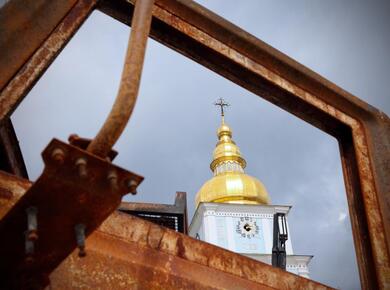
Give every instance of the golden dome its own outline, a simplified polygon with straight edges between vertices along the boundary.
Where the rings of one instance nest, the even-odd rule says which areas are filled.
[[[217,132],[219,140],[213,153],[213,160],[210,165],[210,167],[214,174],[214,177],[207,181],[200,189],[196,196],[196,206],[201,202],[222,202],[229,203],[252,204],[269,204],[269,196],[263,184],[257,179],[244,173],[244,169],[246,166],[246,161],[242,156],[239,148],[232,139],[232,131],[228,125],[224,123],[224,119],[222,116],[222,123]]]

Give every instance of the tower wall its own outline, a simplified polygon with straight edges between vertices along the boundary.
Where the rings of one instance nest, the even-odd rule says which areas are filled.
[[[273,216],[277,213],[284,213],[286,216],[286,220],[288,232],[288,239],[286,242],[286,247],[287,261],[286,270],[295,274],[308,278],[309,274],[308,264],[313,256],[306,255],[294,255],[291,239],[291,233],[288,224],[288,214],[291,206],[265,205],[258,205],[219,203],[200,203],[195,213],[189,229],[189,235],[204,241],[249,257],[265,263],[271,264],[273,241]]]

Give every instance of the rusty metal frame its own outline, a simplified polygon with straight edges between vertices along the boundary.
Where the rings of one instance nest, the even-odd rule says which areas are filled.
[[[19,147],[18,140],[13,126],[11,121],[8,117],[0,126],[0,169],[11,173],[19,177],[28,178],[27,170],[23,158],[22,153]]]
[[[82,259],[77,258],[77,250],[67,257],[50,275],[50,288],[59,289],[92,288],[107,289],[115,286],[115,289],[127,289],[131,288],[152,289],[230,289],[233,284],[236,289],[314,289],[322,290],[332,289],[320,283],[312,281],[260,262],[201,241],[169,229],[130,215],[116,211],[110,215],[88,239],[86,244],[88,255]],[[32,185],[30,181],[7,174],[0,171],[0,220],[5,217],[22,198]]]
[[[236,83],[337,138],[339,143],[351,220],[362,288],[367,289],[384,289],[390,287],[390,177],[390,119],[383,113],[362,101],[210,11],[192,1],[178,0],[157,0],[153,9],[152,27],[150,33],[151,37]],[[0,51],[6,52],[0,59],[2,71],[0,82],[0,122],[9,117],[23,98],[95,7],[125,24],[130,24],[134,0],[123,0],[37,1],[29,7],[25,7],[22,0],[13,0],[0,10],[0,33],[7,36],[19,33],[20,39],[0,38]],[[37,13],[48,14],[49,8],[55,11],[51,17],[36,17]],[[18,11],[17,17],[9,21],[10,11]],[[23,47],[27,41],[30,45]],[[26,21],[31,25],[25,26]]]

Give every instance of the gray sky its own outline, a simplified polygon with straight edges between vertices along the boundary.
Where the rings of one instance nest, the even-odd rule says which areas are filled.
[[[119,151],[116,164],[145,176],[137,196],[128,196],[126,200],[161,203],[172,203],[176,191],[186,191],[188,195],[189,218],[194,214],[194,196],[203,183],[212,176],[209,165],[216,140],[216,130],[220,122],[218,112],[211,103],[223,96],[231,105],[226,115],[226,120],[233,130],[233,137],[247,161],[247,173],[260,179],[268,189],[273,204],[293,205],[289,218],[293,247],[296,254],[311,254],[315,256],[310,265],[311,277],[315,280],[344,289],[359,289],[359,283],[337,142],[334,138],[171,50],[151,40],[149,41],[139,98],[131,120],[115,149]],[[390,97],[388,92],[390,60],[390,42],[389,23],[390,5],[385,1],[241,1],[199,1],[207,7],[362,99],[390,114]],[[129,33],[129,28],[99,12],[94,12],[12,116],[31,179],[35,180],[44,168],[39,154],[54,136],[65,141],[71,132],[90,139],[95,135],[109,112],[116,95]]]

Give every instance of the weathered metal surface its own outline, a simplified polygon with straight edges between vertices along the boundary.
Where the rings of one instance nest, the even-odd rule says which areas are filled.
[[[86,244],[88,255],[80,260],[77,249],[55,269],[50,276],[50,289],[106,289],[110,288],[119,289],[233,289],[268,289],[272,288],[283,289],[331,289],[322,284],[303,278],[229,251],[175,232],[140,219],[116,211],[87,239]],[[28,189],[32,185],[29,181],[0,172],[0,193],[4,190],[11,193],[12,198],[3,198],[0,194],[0,203],[9,209],[23,196],[23,191]],[[8,210],[4,213],[0,211],[0,219]]]
[[[95,5],[97,0],[82,0],[78,1],[72,0],[65,1],[61,0],[54,1],[50,0],[29,1],[18,0],[14,1],[9,1],[5,6],[0,9],[0,116],[0,122],[11,114],[40,77],[45,71],[92,11]],[[67,12],[71,7],[71,11]]]
[[[338,138],[341,150],[345,180],[362,287],[366,289],[387,288],[390,282],[389,252],[390,246],[390,181],[388,177],[390,169],[390,120],[386,115],[346,92],[269,46],[194,2],[181,0],[159,0],[154,7],[151,36],[161,42],[268,100]],[[128,25],[131,18],[130,13],[134,1],[125,1],[101,0],[98,8]],[[21,99],[22,94],[16,92],[0,98],[0,104],[7,102],[6,106],[0,105],[0,116],[8,116]],[[51,62],[46,59],[36,59],[36,66],[46,66]],[[34,82],[41,74],[31,75],[30,80]],[[30,87],[24,86],[22,91],[26,93]],[[20,11],[29,9],[20,5]]]
[[[5,86],[17,70],[19,70],[34,52],[50,34],[60,21],[78,0],[66,0],[52,1],[40,0],[34,1],[14,0],[12,1],[7,1],[0,10],[0,52],[0,66],[1,70],[0,79],[0,90]]]
[[[61,142],[54,139],[43,152],[45,167],[43,173],[32,186],[0,220],[0,232],[2,237],[0,241],[0,272],[2,276],[0,280],[0,288],[19,287],[23,289],[31,284],[38,286],[46,283],[48,274],[64,259],[71,253],[76,246],[76,240],[75,227],[80,224],[86,225],[85,236],[89,235],[119,206],[122,196],[129,192],[128,184],[132,181],[138,185],[143,178],[113,165],[108,161],[96,157],[76,147]],[[24,232],[29,228],[28,239],[34,243],[32,253],[27,258],[24,249],[25,243]],[[25,211],[33,208],[36,215]],[[77,239],[83,238],[79,234]]]
[[[300,277],[246,257],[189,237],[139,219],[131,216],[124,217],[123,214],[115,213],[100,226],[99,230],[129,242],[135,242],[143,246],[169,254],[191,262],[210,267],[210,268],[231,274],[247,280],[266,285],[273,288],[280,289],[319,289],[327,287],[310,280]]]
[[[144,0],[136,2],[132,19],[132,27],[122,75],[119,89],[117,97],[110,113],[102,127],[87,149],[91,153],[104,158],[109,152],[122,133],[131,115],[134,108],[138,93],[147,42],[149,34],[152,15],[152,11],[154,0]]]
[[[133,217],[118,213],[114,213],[106,221],[87,241],[88,248],[91,253],[87,258],[80,260],[74,254],[63,262],[50,277],[52,289],[83,289],[93,287],[104,289],[115,287],[115,289],[247,289],[330,289],[323,285],[228,251],[150,223]]]
[[[0,123],[0,169],[24,178],[28,178],[27,171],[19,145],[17,137],[11,121],[8,117]]]
[[[126,242],[101,232],[96,232],[87,240],[88,248],[88,256],[82,260],[74,253],[59,266],[50,277],[50,289],[56,290],[77,289],[152,289],[233,289],[270,289],[269,287],[201,265],[193,263],[165,253],[147,248],[136,243]]]
[[[194,2],[178,0],[158,0],[153,13],[151,37],[159,41],[273,103],[332,135],[339,139],[343,163],[344,174],[361,280],[363,289],[390,288],[390,261],[389,257],[390,243],[390,181],[388,177],[390,170],[390,120],[386,115],[328,81],[261,41]],[[102,1],[98,8],[128,25],[128,19],[122,10],[134,1]],[[353,150],[345,155],[348,150]]]
[[[28,180],[22,179],[8,173],[0,171],[0,221],[24,194],[30,188],[31,184]]]
[[[93,252],[86,259],[78,260],[74,254],[62,263],[51,276],[51,289],[86,289],[92,286],[103,289],[112,284],[119,289],[129,288],[134,289],[331,289],[321,284],[272,267],[271,266],[212,245],[134,217],[119,213],[113,213],[87,241],[88,249]]]
[[[69,136],[68,140],[70,144],[78,147],[84,150],[86,150],[88,146],[91,142],[91,139],[84,138],[80,137],[76,134],[73,134]],[[111,150],[108,154],[106,158],[108,158],[108,160],[113,161],[118,154],[118,152],[114,150]]]
[[[368,267],[365,265],[374,265],[373,256],[372,256],[367,223],[365,216],[365,212],[364,205],[361,199],[361,191],[358,176],[353,174],[353,172],[357,172],[357,168],[354,149],[352,143],[352,136],[351,132],[345,132],[345,138],[349,137],[350,142],[339,143],[342,164],[347,197],[349,208],[350,219],[353,230],[353,234],[355,242],[355,250],[358,255],[358,264],[359,268],[365,267],[364,268],[365,275],[360,275],[361,283],[363,285],[371,285],[371,288],[375,289],[373,283],[369,279],[375,276],[375,267]],[[355,176],[352,180],[349,176]],[[359,238],[362,242],[356,242]],[[361,273],[363,269],[359,269]]]

